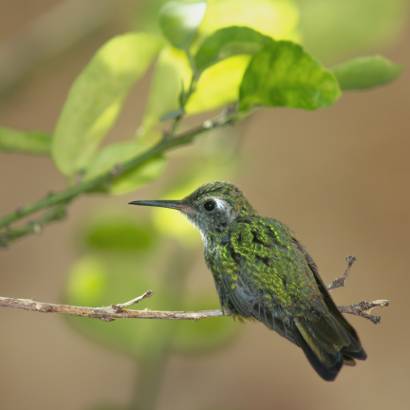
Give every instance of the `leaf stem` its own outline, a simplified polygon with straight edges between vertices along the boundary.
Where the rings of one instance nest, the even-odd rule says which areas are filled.
[[[179,125],[186,113],[186,107],[189,100],[192,95],[196,90],[196,86],[200,76],[200,72],[197,71],[191,54],[188,50],[186,56],[189,62],[191,69],[192,74],[189,85],[185,92],[183,85],[179,97],[179,109],[173,121],[169,132],[164,134],[164,138],[170,138],[174,137],[177,131]]]

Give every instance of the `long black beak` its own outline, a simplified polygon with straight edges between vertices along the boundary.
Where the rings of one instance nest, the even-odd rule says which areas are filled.
[[[187,212],[190,208],[190,207],[186,205],[186,204],[179,200],[135,200],[128,203],[132,205],[145,206],[158,207],[174,209]]]

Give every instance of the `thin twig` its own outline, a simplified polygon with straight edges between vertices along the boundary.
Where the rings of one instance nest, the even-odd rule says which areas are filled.
[[[345,286],[345,282],[349,275],[351,269],[354,263],[356,262],[357,258],[354,256],[347,256],[346,259],[347,265],[345,270],[342,275],[334,280],[328,285],[327,289],[330,291]]]
[[[154,293],[150,289],[143,293],[143,294],[132,299],[126,302],[118,304],[113,304],[112,306],[113,310],[117,312],[117,313],[122,312],[127,308],[136,304],[137,304],[143,300],[152,296],[153,294]]]
[[[174,137],[178,129],[178,127],[185,116],[186,112],[186,107],[188,102],[195,91],[196,90],[196,86],[200,76],[200,73],[198,73],[194,64],[192,56],[189,51],[186,51],[186,56],[190,64],[191,69],[192,73],[190,81],[187,90],[184,89],[184,84],[182,84],[180,93],[179,98],[179,107],[175,114],[169,131],[164,133],[164,138],[170,138]]]
[[[390,305],[390,301],[382,299],[383,300],[367,301],[362,301],[358,303],[350,305],[344,306],[338,306],[338,308],[342,313],[346,313],[351,314],[365,318],[371,321],[375,324],[379,323],[381,319],[381,316],[371,314],[371,311],[375,308],[381,308],[386,307]]]

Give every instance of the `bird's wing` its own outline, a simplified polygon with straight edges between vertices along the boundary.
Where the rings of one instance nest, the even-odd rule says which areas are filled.
[[[208,264],[214,274],[222,305],[236,315],[254,318],[261,321],[266,325],[297,344],[293,334],[293,323],[290,318],[303,314],[320,294],[314,278],[303,273],[309,269],[302,253],[293,243],[289,229],[278,221],[259,217],[248,217],[238,219],[231,227],[220,248],[217,257],[208,259]]]
[[[241,301],[245,295],[247,302],[250,297],[256,302],[279,312],[283,310],[286,314],[298,315],[298,312],[304,313],[306,309],[311,307],[312,303],[320,305],[322,301],[318,287],[304,254],[294,243],[290,230],[278,221],[260,217],[248,217],[239,219],[231,228],[229,235],[229,242],[226,248],[229,255],[234,261],[238,271],[234,281],[228,277],[230,288],[238,288],[236,297]]]

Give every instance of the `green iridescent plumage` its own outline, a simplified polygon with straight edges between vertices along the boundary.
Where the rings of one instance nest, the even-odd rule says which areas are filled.
[[[259,216],[239,190],[229,183],[217,182],[201,187],[185,199],[177,201],[133,201],[137,205],[160,206],[177,209],[184,213],[200,230],[205,244],[205,259],[214,277],[222,308],[231,314],[246,318],[258,320],[299,346],[320,376],[326,380],[334,380],[343,364],[354,364],[356,359],[366,359],[366,354],[355,331],[339,311],[330,296],[319,275],[315,263],[286,226],[277,220]]]

